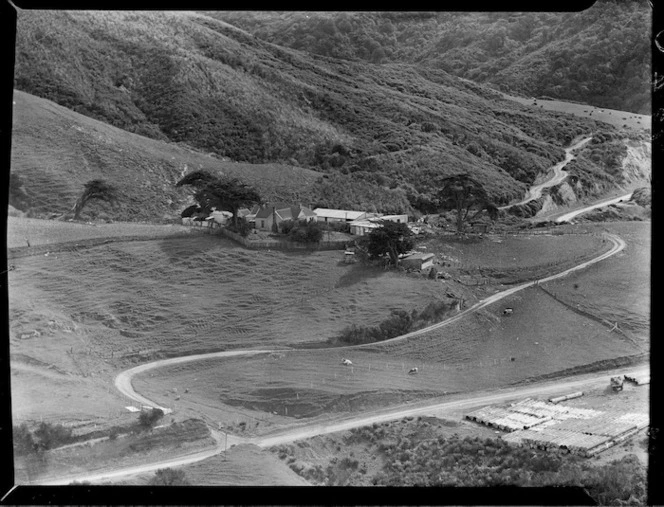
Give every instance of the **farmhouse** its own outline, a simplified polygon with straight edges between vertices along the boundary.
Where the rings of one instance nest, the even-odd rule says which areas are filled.
[[[349,223],[357,220],[364,219],[370,216],[375,216],[375,214],[359,211],[345,210],[321,208],[316,208],[314,212],[319,222],[344,223]]]
[[[316,215],[311,209],[298,205],[292,205],[281,203],[268,203],[267,205],[260,207],[256,213],[254,220],[256,229],[267,231],[271,231],[274,223],[276,222],[277,226],[282,222],[286,220],[304,220],[311,221],[316,220]]]
[[[434,258],[434,254],[430,253],[415,253],[403,257],[400,261],[401,267],[419,270],[424,270],[429,269],[433,266]]]

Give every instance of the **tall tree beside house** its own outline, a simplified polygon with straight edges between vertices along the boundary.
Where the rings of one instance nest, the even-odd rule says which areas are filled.
[[[467,174],[458,174],[441,180],[442,187],[438,194],[439,207],[443,210],[455,210],[457,215],[457,232],[462,233],[466,223],[476,218],[485,210],[493,221],[498,217],[498,208],[491,200],[483,186],[476,180]]]
[[[412,236],[412,232],[405,223],[400,223],[384,220],[381,226],[371,231],[368,236],[368,241],[367,248],[370,258],[374,259],[388,253],[391,264],[397,266],[399,259],[399,255],[407,252],[413,248],[414,244]]]
[[[112,185],[101,179],[95,179],[85,183],[83,192],[77,200],[73,208],[75,221],[80,219],[80,215],[86,205],[92,200],[99,200],[108,202],[113,206],[117,204],[118,198],[118,193],[116,188]]]
[[[261,197],[257,190],[239,179],[225,176],[218,177],[205,171],[194,171],[177,182],[176,186],[190,185],[195,189],[194,198],[201,208],[210,212],[212,208],[232,212],[232,223],[236,227],[238,210],[243,207],[249,207],[254,204],[261,202]]]

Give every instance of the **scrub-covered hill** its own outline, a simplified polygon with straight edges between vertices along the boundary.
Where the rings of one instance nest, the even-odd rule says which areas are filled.
[[[265,40],[320,55],[377,63],[414,62],[424,67],[442,69],[459,76],[531,96],[546,95],[564,100],[579,101],[597,106],[646,114],[650,114],[650,50],[652,7],[644,0],[629,1],[599,0],[589,8],[580,12],[478,13],[434,12],[222,12],[211,14],[245,29]]]
[[[55,102],[72,110],[65,113],[52,105],[40,106],[46,117],[19,110],[30,101],[25,95],[16,102],[13,162],[14,188],[29,192],[35,181],[45,181],[71,200],[84,182],[113,168],[127,167],[130,178],[121,171],[115,176],[133,191],[129,216],[163,215],[165,207],[178,207],[171,185],[187,168],[216,165],[256,183],[271,195],[317,205],[395,212],[425,207],[444,176],[464,172],[472,173],[500,204],[522,196],[530,183],[563,157],[563,147],[579,136],[588,136],[600,130],[617,133],[616,128],[591,120],[508,101],[495,91],[436,69],[402,63],[379,65],[315,56],[267,42],[206,14],[187,12],[20,11],[18,15],[15,88]],[[81,140],[87,126],[63,118],[79,113],[139,136],[113,147],[96,134]],[[190,163],[183,159],[166,171],[159,161],[176,145],[198,161]],[[86,167],[94,168],[72,179],[60,176]],[[155,145],[148,150],[141,147],[149,139],[171,143]],[[55,196],[48,206],[68,207]],[[143,208],[160,201],[160,212]],[[107,124],[94,127],[110,133]],[[323,174],[311,181],[315,170]]]

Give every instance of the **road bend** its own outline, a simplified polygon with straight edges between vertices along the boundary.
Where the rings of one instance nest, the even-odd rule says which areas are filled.
[[[193,453],[142,465],[109,469],[92,473],[43,480],[38,484],[49,485],[69,484],[74,481],[103,481],[155,471],[161,468],[182,466],[204,460],[223,452],[227,448],[243,443],[267,447],[301,439],[410,416],[443,414],[447,412],[506,401],[527,396],[559,393],[584,386],[589,387],[607,383],[610,372],[545,384],[538,384],[525,387],[505,389],[482,393],[464,394],[462,398],[440,402],[429,401],[413,406],[377,411],[371,411],[363,415],[336,421],[314,424],[270,435],[253,438],[242,438],[210,430],[216,443],[213,447]],[[115,380],[115,386],[122,394],[140,404],[161,409],[166,413],[172,412],[170,408],[160,406],[133,390],[132,379],[135,375],[156,368],[189,362],[231,357],[246,356],[283,351],[285,349],[253,349],[215,352],[160,360],[135,367],[120,373]],[[469,314],[534,285],[561,278],[612,256],[624,249],[626,244],[619,236],[605,233],[606,238],[614,244],[610,250],[594,258],[561,272],[542,279],[524,283],[488,297],[447,320],[422,329],[381,343],[392,342],[417,336],[453,323]],[[334,349],[357,348],[362,346],[334,347]],[[650,367],[641,367],[639,373],[646,371]]]
[[[585,213],[592,210],[625,201],[629,201],[632,197],[632,193],[631,193],[621,196],[598,202],[598,203],[576,210],[566,213],[556,218],[555,222],[561,223],[564,222],[568,222],[577,216]]]

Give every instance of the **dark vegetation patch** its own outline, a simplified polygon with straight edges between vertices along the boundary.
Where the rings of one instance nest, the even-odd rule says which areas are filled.
[[[320,440],[309,440],[273,448],[273,452],[296,472],[317,485],[355,486],[362,485],[394,486],[493,487],[508,486],[531,487],[582,487],[599,505],[614,505],[626,502],[636,505],[646,505],[646,470],[635,455],[631,455],[604,465],[595,466],[577,456],[560,451],[548,451],[512,446],[499,438],[463,437],[442,427],[444,422],[434,418],[411,417],[403,420],[358,428]]]
[[[390,317],[382,322],[377,326],[367,326],[352,324],[344,329],[340,335],[330,340],[330,344],[347,345],[355,345],[379,342],[402,335],[441,321],[452,313],[457,306],[457,300],[447,301],[440,300],[430,302],[421,312],[415,309],[410,312],[403,310],[392,310]]]
[[[403,64],[368,65],[346,60],[322,59],[268,44],[201,13],[21,11],[18,22],[16,88],[53,101],[79,113],[144,137],[132,137],[42,102],[36,107],[28,96],[17,94],[13,171],[21,179],[14,182],[11,202],[37,213],[65,212],[90,177],[106,177],[112,167],[121,211],[114,212],[101,203],[87,210],[88,219],[163,220],[177,215],[188,203],[188,193],[172,186],[187,170],[202,169],[242,176],[268,199],[289,200],[307,205],[396,213],[427,209],[441,179],[460,172],[472,173],[498,204],[520,197],[538,174],[563,157],[562,148],[574,137],[597,131],[597,122],[558,113],[533,112],[527,107],[506,102],[491,90],[454,78],[436,66],[421,67]]]
[[[649,30],[651,13],[643,2],[619,2],[602,0],[578,13],[476,13],[422,12],[347,13],[341,12],[292,12],[277,14],[258,12],[227,12],[210,14],[244,28],[264,40],[315,54],[378,64],[418,62],[424,68],[438,68],[476,82],[493,84],[531,96],[548,96],[615,109],[650,114],[649,67]],[[610,26],[619,26],[625,38],[615,45]],[[491,92],[472,82],[466,82],[467,89],[490,96]]]

